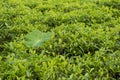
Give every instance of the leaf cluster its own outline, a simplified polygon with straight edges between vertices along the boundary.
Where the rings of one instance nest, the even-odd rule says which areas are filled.
[[[0,0],[0,79],[3,80],[119,80],[120,78],[120,6],[120,0]]]

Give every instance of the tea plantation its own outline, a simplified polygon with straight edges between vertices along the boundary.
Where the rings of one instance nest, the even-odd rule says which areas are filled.
[[[0,0],[0,80],[120,80],[120,0]]]

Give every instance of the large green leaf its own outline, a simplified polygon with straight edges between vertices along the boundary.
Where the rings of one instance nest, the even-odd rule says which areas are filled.
[[[40,30],[37,30],[33,31],[27,34],[25,38],[25,44],[27,47],[31,47],[34,48],[42,46],[44,42],[50,39],[51,39],[52,33],[51,32],[47,32],[47,33],[39,31]]]

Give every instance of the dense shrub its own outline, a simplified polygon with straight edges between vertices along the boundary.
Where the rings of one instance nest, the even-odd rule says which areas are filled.
[[[120,80],[120,6],[120,1],[118,0],[60,0],[21,0],[0,0],[0,79],[3,80],[27,80],[25,79],[32,80],[95,80]],[[38,46],[35,48],[28,44],[29,47],[27,47],[25,42],[29,40],[39,41],[41,45],[34,43]],[[26,40],[26,36],[34,30],[39,32],[37,33],[34,32],[35,36],[34,35]],[[51,38],[46,38],[48,33],[52,34]],[[45,37],[41,37],[41,34],[45,34]],[[38,36],[39,38],[34,38]],[[39,39],[35,40],[34,39]]]

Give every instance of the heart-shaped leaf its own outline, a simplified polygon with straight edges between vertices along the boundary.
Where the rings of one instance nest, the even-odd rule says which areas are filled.
[[[44,42],[50,39],[51,39],[52,35],[52,33],[51,32],[47,32],[47,33],[39,31],[40,30],[36,30],[34,31],[33,31],[27,34],[25,38],[25,44],[27,47],[31,47],[34,48],[42,46]]]

